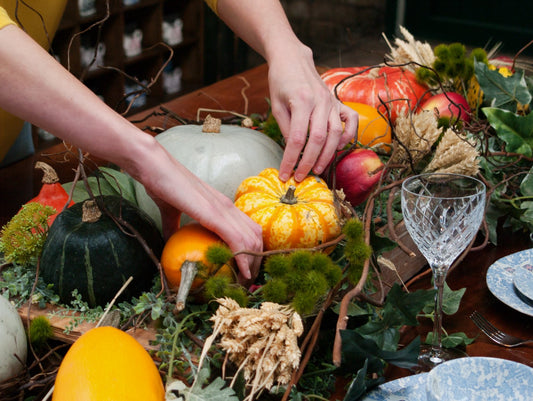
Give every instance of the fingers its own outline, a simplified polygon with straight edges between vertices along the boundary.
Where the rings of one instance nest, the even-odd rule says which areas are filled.
[[[300,104],[291,108],[287,111],[282,109],[276,117],[281,130],[288,137],[284,154],[280,167],[280,179],[284,181],[288,180],[293,170],[295,181],[302,181],[311,171],[318,175],[322,174],[334,156],[335,152],[341,149],[353,140],[356,134],[358,125],[358,117],[357,112],[341,103],[328,94],[326,101],[313,107]]]
[[[232,251],[233,253],[237,254],[235,258],[239,272],[239,281],[249,281],[254,279],[258,274],[261,261],[261,257],[246,253],[239,253],[243,251],[247,251],[258,254],[263,251],[262,228],[234,205],[231,200],[214,191],[211,206],[216,209],[217,217],[216,219],[203,220],[199,222],[219,235]]]

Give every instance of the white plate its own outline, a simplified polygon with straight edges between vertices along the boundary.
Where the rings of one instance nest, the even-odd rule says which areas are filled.
[[[368,393],[359,400],[361,401],[426,401],[426,381],[427,373],[423,373],[405,377],[382,384]]]
[[[471,400],[498,401],[503,400],[533,400],[533,369],[526,365],[505,359],[486,357],[471,357],[451,360],[438,365],[429,372],[427,378],[427,399],[432,401]]]
[[[525,265],[521,268],[516,269],[513,278],[513,282],[515,287],[521,294],[527,298],[526,302],[527,301],[533,302],[533,260],[529,265]]]
[[[531,266],[533,258],[533,249],[530,249],[512,254],[502,258],[493,263],[489,268],[487,272],[486,279],[487,286],[494,296],[507,305],[516,310],[530,316],[533,316],[533,302],[530,303],[526,302],[517,294],[513,284],[513,277],[517,269],[527,266]]]

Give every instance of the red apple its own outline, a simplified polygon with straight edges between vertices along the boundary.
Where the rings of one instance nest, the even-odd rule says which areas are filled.
[[[382,174],[384,165],[377,154],[372,150],[359,148],[352,151],[340,160],[336,166],[336,189],[343,189],[347,199],[354,207],[365,201],[378,182]]]
[[[421,110],[438,111],[439,123],[444,122],[448,126],[456,123],[458,118],[465,122],[470,122],[470,115],[471,111],[467,101],[463,96],[455,92],[447,92],[445,93],[440,93],[432,96],[422,103],[420,107]]]

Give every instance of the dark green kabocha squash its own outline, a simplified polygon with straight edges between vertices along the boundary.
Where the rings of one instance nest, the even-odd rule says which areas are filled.
[[[94,200],[87,200],[76,204],[60,213],[50,228],[44,245],[40,263],[40,270],[44,283],[53,284],[53,289],[63,303],[69,303],[72,299],[72,291],[77,289],[83,300],[92,307],[103,306],[112,300],[118,291],[131,275],[133,279],[122,294],[120,299],[130,299],[151,288],[154,278],[158,273],[157,266],[136,237],[125,233],[130,232],[127,227],[121,227],[108,215],[119,216],[139,233],[153,252],[156,258],[160,257],[164,243],[160,233],[149,216],[130,202],[118,196],[100,196]]]

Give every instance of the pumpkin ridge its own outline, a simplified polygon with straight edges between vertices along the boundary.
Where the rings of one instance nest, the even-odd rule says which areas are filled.
[[[59,294],[63,294],[63,285],[64,271],[66,259],[66,246],[65,246],[68,242],[71,235],[73,235],[80,229],[80,225],[76,225],[74,229],[69,233],[67,233],[62,244],[61,250],[60,268],[59,273],[59,277],[58,290],[53,290]]]
[[[94,287],[93,283],[94,277],[92,273],[92,266],[90,258],[90,252],[88,246],[88,242],[85,242],[84,247],[84,254],[85,272],[87,279],[87,290],[89,298],[89,303],[93,305],[96,303],[96,299],[94,291]]]

